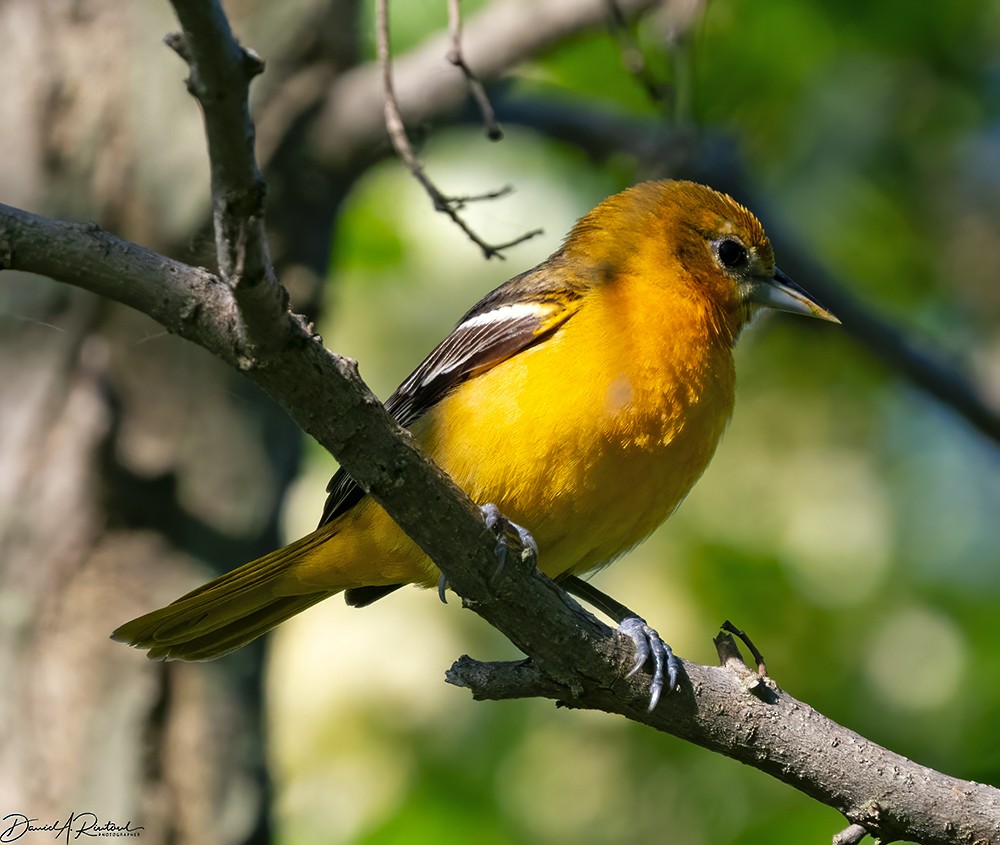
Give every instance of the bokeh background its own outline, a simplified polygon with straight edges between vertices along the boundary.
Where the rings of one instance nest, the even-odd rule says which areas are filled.
[[[327,346],[359,360],[363,378],[384,398],[471,304],[492,287],[550,254],[577,217],[605,196],[648,176],[692,175],[741,188],[782,247],[805,255],[861,307],[889,321],[915,346],[971,381],[989,406],[1000,402],[1000,3],[949,3],[713,0],[667,4],[632,28],[599,26],[511,68],[489,88],[507,132],[500,143],[487,142],[472,110],[412,127],[429,173],[444,191],[463,195],[513,185],[509,198],[469,205],[464,214],[481,236],[498,243],[540,226],[545,233],[489,262],[430,202],[399,162],[382,151],[358,163],[326,225],[327,270],[309,276],[302,261],[284,267],[293,295],[312,309]],[[738,350],[739,390],[735,417],[708,472],[675,516],[645,544],[596,578],[595,584],[645,615],[686,659],[713,662],[712,636],[727,617],[752,634],[782,688],[875,742],[957,777],[1000,784],[1000,621],[1000,454],[996,440],[923,391],[843,329],[782,314],[748,330]],[[283,845],[330,843],[612,843],[665,840],[692,845],[823,842],[844,825],[838,814],[754,770],[613,716],[561,711],[544,701],[480,703],[442,681],[445,669],[463,652],[484,659],[515,658],[514,649],[477,617],[411,588],[359,612],[327,601],[281,627],[262,652],[263,670],[181,666],[183,684],[239,675],[226,696],[263,694],[266,772],[255,793],[274,814],[263,835]],[[215,530],[234,537],[281,511],[267,539],[292,540],[314,527],[335,462],[311,441],[282,453],[281,471],[257,480],[238,468],[243,453],[269,448],[268,435],[211,459],[233,462],[222,483],[180,493],[183,507],[215,509]],[[161,93],[195,151],[198,118],[177,80],[177,66],[148,45],[130,55],[132,85]],[[304,1],[277,21],[265,4],[233,4],[238,30],[263,56],[300,40]],[[392,4],[393,46],[401,56],[447,26],[443,1],[409,0]],[[174,237],[189,230],[204,201],[203,169],[191,166],[190,189],[172,194],[149,177]],[[373,8],[356,5],[357,63],[374,57]],[[8,293],[0,323],[9,332],[29,311]],[[217,823],[207,841],[240,841],[248,825]],[[140,441],[124,460],[140,477],[152,460]],[[146,670],[136,654],[116,657],[115,677]],[[128,328],[134,350],[161,342],[154,330]],[[141,22],[151,30],[172,28],[165,3]],[[252,504],[239,513],[219,500],[243,490]],[[151,170],[168,173],[171,159],[154,145]],[[265,401],[230,388],[235,405]],[[125,585],[138,576],[123,564],[113,576]],[[278,210],[291,188],[277,185]],[[466,1],[467,16],[489,4]],[[226,568],[239,558],[201,563]],[[10,707],[11,728],[25,715]],[[244,730],[255,733],[253,707]]]

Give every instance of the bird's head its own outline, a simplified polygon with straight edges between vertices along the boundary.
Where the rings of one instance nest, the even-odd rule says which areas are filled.
[[[696,182],[666,180],[641,183],[604,201],[579,221],[563,247],[568,254],[586,258],[599,276],[608,281],[626,272],[656,279],[660,285],[682,295],[701,300],[709,310],[718,315],[726,333],[734,339],[755,314],[766,308],[794,313],[835,322],[840,321],[776,267],[772,247],[760,222],[749,210],[728,196]]]

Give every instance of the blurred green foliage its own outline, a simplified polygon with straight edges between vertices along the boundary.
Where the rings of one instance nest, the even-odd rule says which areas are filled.
[[[652,540],[599,577],[597,584],[651,619],[684,657],[710,663],[715,626],[728,617],[752,633],[782,687],[870,739],[955,776],[1000,783],[1000,654],[994,644],[1000,629],[1000,451],[955,416],[884,369],[832,327],[779,316],[748,332],[739,351],[740,390],[735,419],[711,468],[684,506]],[[409,589],[359,613],[332,601],[284,627],[276,637],[270,672],[271,719],[282,841],[288,845],[322,843],[610,843],[657,840],[702,845],[825,842],[843,823],[836,813],[751,769],[608,715],[559,711],[544,701],[478,704],[440,680],[449,663],[463,651],[488,660],[515,656],[510,646],[474,616]],[[749,173],[797,236],[863,299],[894,318],[913,339],[952,359],[997,400],[1000,392],[1000,11],[998,3],[768,3],[716,0],[701,14],[680,54],[653,56],[662,30],[649,21],[638,35],[656,70],[674,73],[699,127],[737,138]],[[521,129],[492,146],[472,130],[441,130],[422,149],[430,172],[444,190],[470,194],[513,183],[513,197],[469,208],[468,219],[487,240],[502,241],[540,225],[547,233],[490,264],[429,203],[396,161],[378,166],[359,184],[336,228],[325,336],[330,347],[359,359],[363,375],[383,397],[483,292],[548,255],[578,215],[628,182],[620,161],[604,172],[572,150]],[[516,73],[517,89],[552,96],[596,98],[599,107],[650,115],[656,110],[620,63],[614,41],[603,35],[575,41]],[[331,462],[316,448],[287,518],[291,534],[311,529]],[[444,2],[394,3],[394,34],[401,49],[444,24]]]

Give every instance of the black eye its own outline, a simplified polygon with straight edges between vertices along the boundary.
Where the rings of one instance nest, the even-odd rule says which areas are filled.
[[[729,269],[737,269],[743,267],[748,262],[748,253],[745,247],[738,240],[731,238],[724,238],[717,242],[716,250],[719,261],[725,267]]]

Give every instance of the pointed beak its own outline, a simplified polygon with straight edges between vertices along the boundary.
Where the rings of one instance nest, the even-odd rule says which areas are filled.
[[[748,299],[755,304],[777,310],[813,317],[840,324],[840,320],[815,300],[780,270],[776,269],[773,278],[756,278],[751,285]]]

